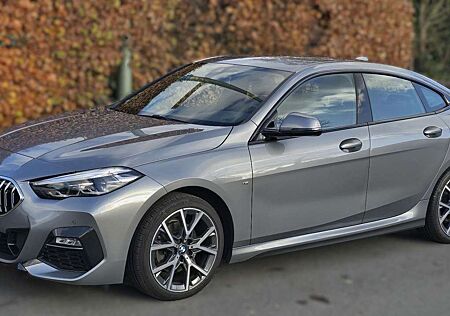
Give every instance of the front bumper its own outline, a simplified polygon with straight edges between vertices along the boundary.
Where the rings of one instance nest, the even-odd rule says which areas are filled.
[[[148,177],[144,177],[134,182],[109,194],[96,197],[78,197],[61,200],[48,200],[37,197],[27,182],[16,182],[24,197],[21,204],[14,210],[0,217],[0,236],[10,236],[12,231],[24,232],[25,238],[22,242],[17,237],[16,248],[10,242],[0,253],[0,263],[16,264],[31,275],[40,278],[69,283],[96,285],[122,283],[130,244],[134,233],[142,217],[152,204],[165,193],[162,186]],[[43,251],[54,231],[63,228],[70,228],[75,229],[80,228],[92,229],[93,235],[98,237],[98,249],[91,245],[86,246],[92,258],[98,253],[98,260],[91,260],[96,265],[87,265],[87,269],[78,268],[75,264],[73,269],[69,264],[58,264],[43,255]],[[8,249],[17,249],[16,253],[8,253]]]

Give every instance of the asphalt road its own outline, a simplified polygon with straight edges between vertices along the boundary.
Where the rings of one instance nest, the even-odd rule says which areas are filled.
[[[432,243],[422,238],[418,231],[410,231],[286,254],[253,260],[223,267],[209,286],[197,295],[186,300],[175,302],[161,302],[148,298],[131,288],[123,286],[109,286],[87,287],[62,285],[34,279],[10,266],[0,266],[0,316],[33,315],[179,315],[234,315],[388,315],[449,315],[450,305],[450,246]]]

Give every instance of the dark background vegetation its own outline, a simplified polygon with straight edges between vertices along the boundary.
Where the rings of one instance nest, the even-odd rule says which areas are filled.
[[[449,79],[449,0],[294,0],[290,1],[278,0],[190,0],[99,0],[93,1],[59,0],[0,0],[0,129],[48,114],[109,103],[115,97],[117,71],[121,61],[122,37],[129,36],[132,55],[133,85],[135,89],[169,70],[186,62],[210,56],[223,54],[328,56],[342,58],[353,58],[361,55],[368,56],[370,60],[415,69],[448,85]]]
[[[450,88],[450,0],[414,0],[415,16],[415,31],[416,31],[414,52],[415,56],[414,63],[414,69],[419,72],[426,74]]]

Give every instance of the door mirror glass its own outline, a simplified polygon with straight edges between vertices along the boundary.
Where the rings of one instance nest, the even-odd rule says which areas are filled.
[[[322,130],[320,122],[317,118],[295,112],[294,112],[287,115],[281,122],[278,127],[272,123],[270,124],[262,130],[262,134],[267,138],[275,138],[285,136],[307,136],[320,135]]]

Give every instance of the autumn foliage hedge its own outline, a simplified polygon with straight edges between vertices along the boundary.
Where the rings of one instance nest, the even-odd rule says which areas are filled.
[[[374,61],[408,67],[412,61],[413,9],[409,0],[297,0],[290,1],[276,0],[271,1],[255,0],[151,0],[130,1],[122,0],[71,1],[45,0],[0,0],[0,127],[5,127],[47,114],[88,107],[110,101],[113,97],[115,74],[121,59],[120,49],[122,36],[127,35],[132,39],[132,65],[135,89],[170,69],[189,61],[213,55],[232,54],[312,55],[351,58],[364,54]]]

